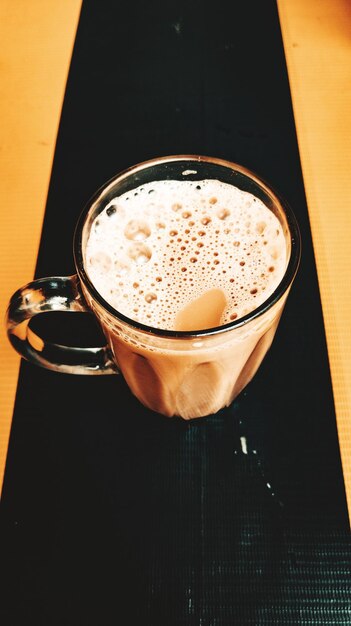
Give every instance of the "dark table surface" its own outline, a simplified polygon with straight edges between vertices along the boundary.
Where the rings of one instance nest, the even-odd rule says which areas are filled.
[[[154,156],[187,153],[222,157],[249,167],[271,183],[291,203],[300,224],[303,243],[302,263],[271,349],[253,381],[228,410],[192,422],[166,418],[148,411],[131,395],[121,377],[89,377],[55,374],[22,362],[3,490],[1,524],[1,571],[6,579],[0,612],[2,626],[58,626],[140,624],[153,626],[312,625],[351,623],[350,572],[350,536],[321,306],[288,82],[276,4],[271,0],[162,2],[130,3],[84,0],[64,102],[36,272],[37,276],[73,274],[72,235],[80,210],[96,188],[120,170]],[[68,321],[54,314],[44,321],[46,336],[76,343],[78,333],[82,345],[103,339],[91,319],[76,315]]]

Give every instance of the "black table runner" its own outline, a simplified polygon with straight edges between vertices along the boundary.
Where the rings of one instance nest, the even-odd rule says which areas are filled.
[[[3,489],[1,527],[1,569],[4,579],[0,613],[2,626],[81,626],[142,624],[146,626],[345,625],[351,623],[350,572],[350,536],[321,306],[279,21],[274,0],[147,2],[130,3],[84,0],[64,102],[36,272],[36,277],[74,273],[72,242],[74,226],[86,200],[105,180],[130,165],[155,156],[186,153],[223,157],[249,167],[272,184],[292,205],[302,229],[303,260],[271,349],[253,381],[228,410],[190,423],[157,415],[144,408],[133,398],[121,377],[89,377],[55,374],[22,362]],[[35,322],[47,336],[63,342],[85,345],[103,341],[90,316],[53,314]]]

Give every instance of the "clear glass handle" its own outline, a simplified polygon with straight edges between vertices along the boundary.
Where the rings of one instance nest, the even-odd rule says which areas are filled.
[[[97,375],[118,373],[118,369],[112,359],[108,346],[92,348],[82,348],[65,346],[46,342],[32,331],[29,327],[29,322],[32,317],[41,313],[53,311],[80,312],[92,313],[85,302],[81,293],[77,275],[67,277],[47,277],[29,283],[14,293],[10,301],[6,317],[7,331],[10,342],[19,354],[27,360],[48,369],[64,373]]]

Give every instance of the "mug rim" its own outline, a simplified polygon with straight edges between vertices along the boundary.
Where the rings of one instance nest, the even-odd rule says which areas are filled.
[[[78,277],[90,295],[107,313],[138,332],[160,337],[179,339],[191,339],[223,334],[236,328],[243,327],[251,321],[260,317],[275,305],[289,289],[293,282],[299,267],[301,256],[301,235],[298,223],[294,213],[287,201],[269,184],[260,176],[246,167],[222,158],[201,155],[183,154],[158,157],[140,162],[117,173],[100,186],[87,202],[80,214],[75,228],[73,240],[73,254]],[[212,163],[240,173],[249,178],[260,187],[270,196],[276,206],[278,206],[286,218],[291,243],[290,257],[283,276],[280,282],[270,296],[251,312],[228,323],[208,329],[189,331],[176,331],[149,326],[132,319],[123,314],[106,301],[96,288],[90,279],[84,267],[82,244],[83,229],[90,211],[99,198],[118,182],[140,171],[163,164],[180,161]]]

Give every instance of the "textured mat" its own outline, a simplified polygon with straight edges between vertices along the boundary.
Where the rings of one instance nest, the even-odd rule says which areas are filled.
[[[301,225],[304,257],[273,345],[254,381],[228,410],[191,423],[163,418],[144,409],[130,394],[121,377],[89,378],[53,374],[22,363],[3,491],[1,529],[1,569],[8,583],[0,611],[4,626],[144,624],[150,626],[309,625],[351,623],[350,574],[350,538],[321,308],[279,23],[274,1],[236,3],[233,17],[231,2],[146,3],[128,4],[84,1],[63,110],[37,267],[37,276],[74,272],[71,241],[77,216],[93,191],[118,170],[155,155],[197,153],[224,157],[248,166],[273,184],[289,200]],[[47,336],[85,343],[101,339],[89,318],[53,315],[36,323],[44,327]]]

